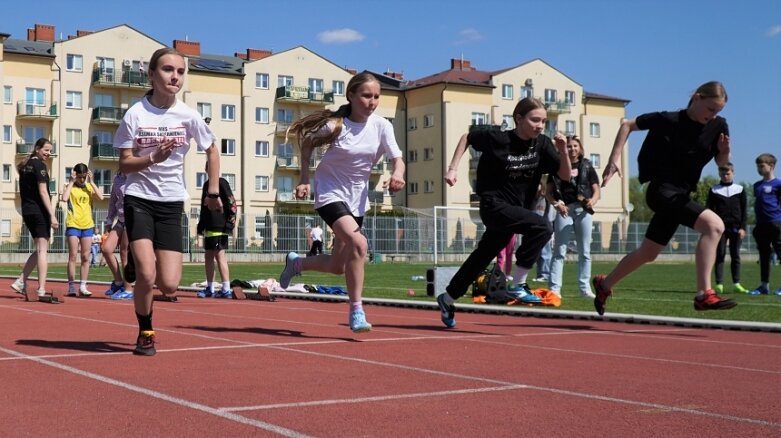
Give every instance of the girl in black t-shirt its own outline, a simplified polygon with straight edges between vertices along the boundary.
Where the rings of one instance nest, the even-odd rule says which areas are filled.
[[[26,293],[26,282],[33,270],[37,265],[38,273],[38,296],[45,295],[48,266],[47,253],[52,228],[57,229],[59,225],[49,194],[49,174],[45,161],[52,155],[52,145],[50,141],[44,138],[39,138],[36,142],[30,155],[16,166],[19,173],[19,188],[21,200],[23,220],[31,234],[35,247],[25,263],[22,274],[12,285],[13,289],[22,294]]]
[[[451,280],[444,293],[437,297],[443,323],[450,328],[455,327],[454,301],[464,295],[479,273],[483,271],[500,250],[507,245],[513,234],[522,234],[522,242],[516,253],[516,262],[513,277],[520,284],[513,288],[513,294],[521,301],[533,301],[534,297],[526,284],[526,278],[552,234],[552,228],[547,219],[535,213],[534,204],[542,174],[556,173],[564,180],[570,180],[571,166],[566,147],[566,138],[560,133],[555,135],[556,148],[547,136],[542,135],[547,116],[544,104],[537,98],[523,98],[515,107],[512,117],[517,127],[510,131],[502,131],[497,127],[476,127],[462,136],[456,148],[444,179],[452,187],[456,182],[458,165],[469,144],[481,153],[476,173],[476,191],[480,198],[480,216],[486,229],[476,248],[465,261]]]
[[[644,264],[653,261],[672,238],[679,225],[689,226],[701,234],[696,250],[697,294],[694,301],[695,311],[727,309],[737,306],[736,301],[721,298],[711,287],[711,271],[715,261],[717,245],[724,230],[724,224],[716,213],[691,200],[690,193],[695,190],[703,167],[714,158],[720,167],[729,163],[731,149],[727,121],[717,115],[727,103],[727,95],[722,83],[713,81],[701,85],[692,96],[686,109],[681,111],[648,113],[622,123],[615,140],[609,161],[603,173],[603,188],[615,174],[621,175],[619,164],[621,154],[630,132],[640,130],[649,130],[638,157],[639,175],[640,182],[649,182],[646,192],[646,201],[654,213],[641,246],[623,258],[609,275],[596,275],[593,280],[596,296],[594,300],[595,308],[600,315],[604,314],[606,299],[612,295],[612,286]]]

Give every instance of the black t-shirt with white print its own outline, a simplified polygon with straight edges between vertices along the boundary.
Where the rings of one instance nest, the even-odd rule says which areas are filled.
[[[467,136],[468,144],[481,153],[476,173],[476,192],[482,199],[487,198],[531,209],[534,203],[542,174],[552,174],[558,172],[561,159],[550,138],[544,135],[528,140],[522,140],[512,131],[503,131],[498,127],[474,128]]]
[[[49,182],[49,177],[48,170],[45,163],[36,157],[31,157],[20,170],[19,186],[19,190],[22,202],[22,214],[47,214],[47,210],[44,206],[39,189],[39,183],[45,183],[48,188]]]

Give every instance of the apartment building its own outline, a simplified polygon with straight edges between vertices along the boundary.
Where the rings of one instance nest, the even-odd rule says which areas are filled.
[[[96,184],[109,194],[112,179],[118,168],[118,153],[112,148],[114,132],[126,110],[147,92],[148,56],[166,45],[125,24],[94,32],[80,30],[64,39],[56,39],[54,26],[35,24],[24,40],[0,33],[0,82],[4,90],[0,122],[3,132],[2,164],[0,211],[19,209],[13,163],[30,152],[37,137],[47,137],[55,144],[55,153],[48,164],[52,175],[51,194],[60,193],[75,163],[84,162],[94,171]],[[391,121],[407,163],[406,191],[392,195],[382,189],[391,169],[387,163],[378,163],[372,171],[370,196],[373,206],[388,208],[394,204],[420,209],[440,205],[463,207],[476,206],[473,188],[477,156],[472,152],[461,163],[459,184],[451,188],[443,183],[444,171],[460,136],[474,124],[496,124],[512,130],[512,111],[519,98],[532,96],[544,99],[548,112],[547,134],[560,131],[581,136],[588,156],[599,170],[607,156],[628,100],[586,92],[580,84],[539,59],[498,71],[479,71],[466,59],[452,59],[448,70],[416,80],[407,80],[397,72],[372,73],[381,81],[382,95],[377,113]],[[198,41],[174,40],[172,46],[187,56],[188,74],[179,99],[198,111],[216,132],[221,153],[221,173],[233,189],[243,217],[238,238],[260,237],[268,213],[312,211],[312,199],[296,200],[293,194],[300,170],[297,143],[286,130],[294,120],[323,108],[335,109],[346,103],[346,84],[357,71],[340,66],[301,46],[279,52],[250,48],[227,55],[202,53]],[[204,155],[193,148],[184,164],[190,202],[185,206],[189,217],[197,220],[201,189],[206,178]],[[595,221],[607,226],[623,216],[628,202],[628,185],[625,179],[605,189]],[[18,235],[6,213],[0,220],[0,234],[3,239]],[[312,172],[322,155],[315,153],[309,166]],[[96,204],[105,209],[107,200]]]

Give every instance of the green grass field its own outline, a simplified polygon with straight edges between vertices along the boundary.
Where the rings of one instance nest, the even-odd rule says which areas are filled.
[[[731,293],[731,280],[727,265],[725,296],[736,299],[740,304],[735,308],[727,311],[695,312],[692,305],[695,287],[694,263],[672,263],[658,262],[643,267],[625,279],[616,287],[614,297],[608,301],[608,312],[696,318],[781,323],[781,296],[753,296]],[[411,281],[411,276],[424,275],[429,265],[400,263],[367,264],[364,297],[380,298],[434,300],[425,294],[426,281]],[[567,263],[565,270],[562,310],[594,311],[592,300],[580,298],[576,286],[576,264]],[[282,264],[260,264],[232,263],[231,268],[231,279],[249,280],[271,278],[277,278]],[[343,277],[306,271],[303,276],[296,278],[294,282],[332,286],[345,286]],[[202,264],[185,264],[181,285],[186,286],[205,279]],[[742,284],[751,289],[759,284],[759,269],[757,263],[749,262],[742,266]],[[90,269],[90,281],[110,281],[110,273],[106,267]],[[51,265],[49,277],[53,279],[66,279],[65,265]],[[771,287],[781,287],[781,267],[773,266],[771,270]],[[607,273],[616,263],[594,262],[593,273]],[[14,276],[19,274],[19,265],[0,266],[0,275]],[[460,302],[471,303],[470,295],[466,295]],[[409,297],[407,292],[410,288],[415,291],[415,297]],[[97,286],[92,286],[93,293],[103,293]],[[532,288],[548,285],[531,283]]]

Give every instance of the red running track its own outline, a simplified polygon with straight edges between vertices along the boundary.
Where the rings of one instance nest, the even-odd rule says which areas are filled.
[[[158,354],[153,357],[132,356],[137,328],[132,303],[102,298],[70,299],[59,305],[26,302],[10,288],[11,280],[0,279],[0,436],[314,436],[333,437],[356,436],[633,436],[781,436],[781,334],[496,315],[457,313],[458,329],[444,330],[437,311],[366,305],[373,332],[356,336],[347,327],[347,304],[284,299],[271,302],[196,299],[192,293],[181,293],[179,303],[155,302],[155,326],[158,336]]]

